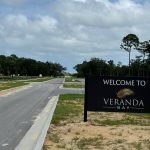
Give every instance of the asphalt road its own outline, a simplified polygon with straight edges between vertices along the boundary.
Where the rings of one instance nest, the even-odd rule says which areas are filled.
[[[26,133],[30,128],[38,115],[43,109],[51,98],[54,96],[64,93],[83,93],[83,90],[79,89],[78,90],[68,89],[60,89],[59,87],[63,82],[64,79],[60,78],[56,79],[54,79],[46,82],[38,83],[33,84],[27,88],[19,91],[18,92],[14,92],[5,96],[0,96],[0,150],[14,150]]]

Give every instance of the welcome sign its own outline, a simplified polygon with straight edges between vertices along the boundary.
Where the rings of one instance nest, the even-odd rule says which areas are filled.
[[[95,111],[114,112],[128,112],[145,113],[149,113],[150,111],[150,78],[132,77],[120,77],[100,76],[90,76],[92,77],[87,77],[85,80],[85,114],[84,118],[85,122],[87,117],[86,111]]]

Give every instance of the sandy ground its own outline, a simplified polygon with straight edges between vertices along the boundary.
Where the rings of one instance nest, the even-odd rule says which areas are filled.
[[[50,125],[46,139],[44,145],[43,150],[98,150],[150,150],[150,118],[143,119],[142,121],[148,122],[148,124],[134,125],[131,124],[127,125],[122,124],[114,125],[103,125],[94,121],[94,120],[98,119],[101,120],[110,119],[118,121],[124,118],[129,119],[130,116],[125,115],[127,114],[121,113],[90,113],[88,122],[85,123],[81,120],[83,120],[82,116],[77,117],[63,122],[61,125],[57,126],[54,125]],[[133,116],[132,119],[140,120],[142,119],[138,116]]]

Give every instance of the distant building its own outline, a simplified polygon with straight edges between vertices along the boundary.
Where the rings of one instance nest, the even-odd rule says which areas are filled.
[[[42,74],[39,74],[39,77],[43,77]]]

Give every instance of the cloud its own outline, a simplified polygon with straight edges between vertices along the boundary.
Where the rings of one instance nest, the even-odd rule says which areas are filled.
[[[44,1],[47,5],[43,11],[43,6],[38,5],[38,11],[33,11],[30,6],[26,11],[32,12],[32,15],[21,13],[19,8],[17,13],[4,13],[0,17],[0,40],[1,52],[5,53],[5,52],[9,53],[13,52],[20,55],[23,55],[44,60],[48,59],[60,62],[64,65],[69,67],[81,62],[86,59],[90,59],[92,57],[97,57],[105,59],[113,59],[113,58],[117,61],[123,61],[127,60],[128,54],[119,48],[122,38],[129,33],[133,33],[138,35],[141,40],[149,40],[149,35],[150,17],[149,13],[150,5],[148,2],[144,3],[136,3],[135,1],[127,0],[120,0],[113,2],[106,0],[58,0],[46,2],[48,1]],[[11,2],[17,4],[19,0],[13,0]],[[10,2],[10,1],[4,1],[6,3]],[[36,4],[40,3],[37,0]],[[30,3],[28,0],[28,7]],[[22,5],[25,1],[22,1]],[[47,13],[43,13],[44,10]]]
[[[70,24],[81,25],[96,27],[102,28],[115,27],[123,26],[128,25],[128,26],[133,25],[137,23],[140,23],[139,18],[141,18],[145,17],[145,12],[143,15],[143,7],[139,4],[135,3],[130,0],[121,0],[116,3],[111,3],[110,1],[106,0],[95,0],[97,1],[91,0],[87,0],[87,1],[83,3],[74,1],[71,1],[67,2],[66,0],[62,1],[58,0],[57,2],[56,0],[56,6],[55,6],[53,11],[54,11],[64,20],[70,23]],[[145,19],[145,21],[149,21],[147,20]]]

